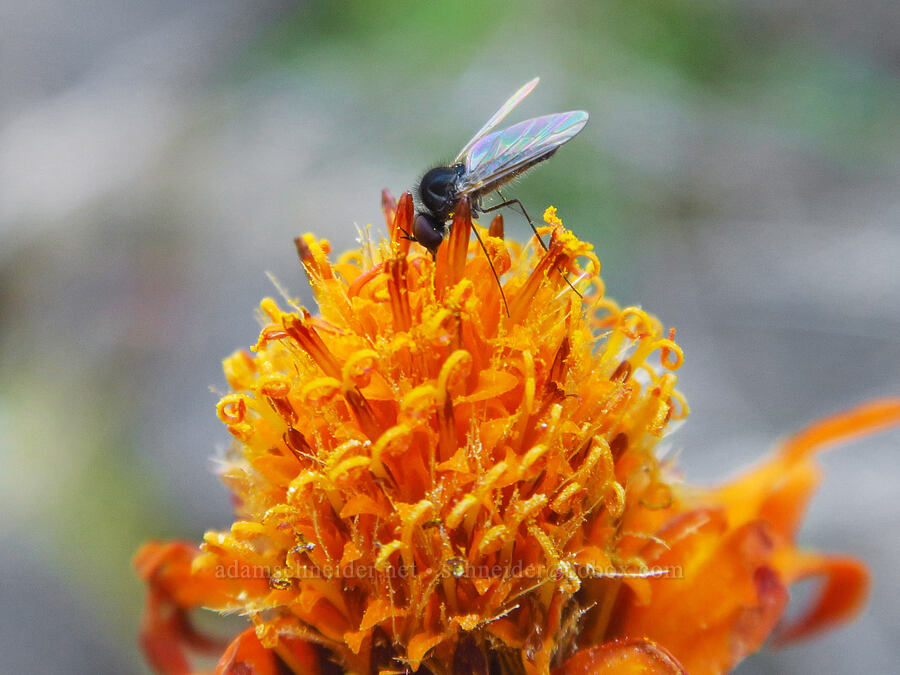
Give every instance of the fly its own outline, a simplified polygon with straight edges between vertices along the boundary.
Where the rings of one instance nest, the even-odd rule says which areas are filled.
[[[581,131],[588,121],[588,113],[584,111],[573,111],[551,114],[526,120],[499,131],[492,131],[538,84],[540,78],[534,78],[519,89],[509,98],[462,149],[450,165],[433,168],[424,175],[418,186],[418,196],[423,209],[417,213],[413,223],[413,238],[434,254],[446,235],[447,222],[460,199],[467,196],[473,214],[484,213],[516,204],[525,216],[542,246],[546,248],[530,218],[519,200],[505,200],[501,203],[487,208],[481,207],[481,199],[502,186],[535,165],[551,157],[558,149]]]

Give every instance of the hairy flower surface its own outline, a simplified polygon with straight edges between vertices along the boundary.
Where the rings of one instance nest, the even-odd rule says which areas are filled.
[[[296,242],[319,307],[318,315],[268,299],[261,302],[262,332],[255,347],[224,360],[231,392],[220,400],[217,414],[236,440],[221,473],[234,496],[237,519],[228,531],[207,531],[202,545],[151,542],[137,552],[136,567],[150,587],[142,643],[150,664],[162,672],[191,673],[191,652],[221,653],[216,673],[463,673],[724,672],[760,646],[782,616],[789,584],[808,575],[825,578],[818,601],[781,636],[796,639],[851,616],[861,604],[866,586],[866,570],[854,560],[800,552],[793,543],[804,507],[819,478],[812,456],[824,444],[893,423],[900,419],[900,401],[880,401],[821,423],[787,442],[766,464],[717,489],[683,487],[656,448],[671,422],[687,416],[687,405],[674,387],[683,352],[658,320],[638,308],[621,308],[606,297],[592,248],[563,228],[552,207],[544,214],[551,236],[547,249],[504,242],[500,218],[482,231],[463,201],[435,258],[410,242],[413,201],[406,193],[397,204],[386,194],[384,208],[391,238],[329,261],[329,244],[307,234]],[[251,626],[225,648],[192,628],[187,612],[198,607],[247,616]],[[505,279],[501,292],[493,272]]]

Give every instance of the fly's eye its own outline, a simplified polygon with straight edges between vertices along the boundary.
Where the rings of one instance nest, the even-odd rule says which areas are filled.
[[[444,227],[443,223],[426,214],[420,213],[416,215],[413,225],[413,236],[416,241],[429,250],[434,252],[442,242],[444,234]]]

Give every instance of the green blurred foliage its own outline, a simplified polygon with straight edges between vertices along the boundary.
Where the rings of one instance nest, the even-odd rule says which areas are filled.
[[[532,73],[542,74],[558,102],[591,110],[594,126],[600,126],[612,100],[631,96],[659,109],[659,125],[679,124],[679,117],[696,116],[733,129],[735,137],[747,131],[782,140],[839,167],[892,161],[900,150],[900,81],[867,55],[836,49],[803,31],[803,16],[736,3],[677,0],[610,0],[559,4],[529,1],[512,4],[495,0],[444,3],[356,2],[312,2],[300,8],[265,32],[235,63],[228,76],[244,83],[277,71],[289,86],[292,72],[344,93],[356,111],[341,110],[341,99],[335,98],[336,115],[350,125],[366,125],[372,134],[395,141],[396,153],[422,165],[438,160],[422,149],[440,147],[446,157],[467,138],[468,126],[454,123],[452,112],[469,111],[464,104],[449,104],[447,113],[439,112],[436,104],[446,92],[459,92],[459,83],[470,72],[495,73],[497,104]],[[628,259],[635,236],[653,238],[655,229],[686,216],[721,217],[716,200],[703,190],[691,190],[691,167],[669,166],[658,172],[636,164],[627,155],[606,144],[601,129],[587,129],[594,143],[580,139],[565,149],[564,169],[535,171],[522,179],[521,192],[537,212],[550,202],[589,239],[602,244],[606,259]],[[622,270],[612,270],[612,280],[630,286],[632,279]],[[476,114],[484,118],[493,111],[487,106]],[[336,151],[353,152],[337,141]],[[691,131],[682,125],[671,134]]]

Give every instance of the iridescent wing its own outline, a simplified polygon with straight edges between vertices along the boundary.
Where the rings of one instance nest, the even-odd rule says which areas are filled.
[[[524,85],[511,96],[494,114],[463,148],[456,157],[453,162],[454,165],[460,163],[470,150],[481,138],[487,134],[503,120],[538,84],[540,78],[536,77]]]
[[[569,111],[530,119],[485,136],[474,144],[465,159],[465,171],[457,185],[457,195],[461,196],[474,192],[488,192],[493,187],[499,187],[518,173],[553,154],[558,148],[578,134],[588,121],[588,113],[584,111]]]

